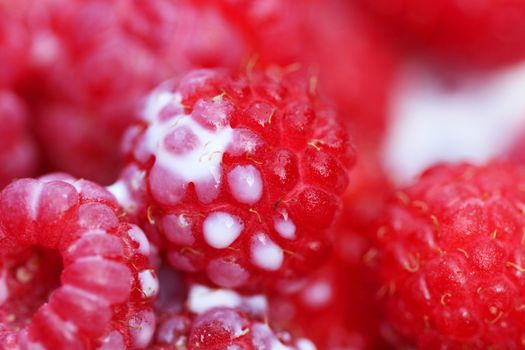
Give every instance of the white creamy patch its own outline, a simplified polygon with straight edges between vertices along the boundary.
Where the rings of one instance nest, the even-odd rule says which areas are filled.
[[[221,307],[234,308],[241,308],[253,314],[260,315],[266,314],[268,310],[268,301],[264,295],[243,296],[233,290],[227,289],[214,289],[199,285],[194,285],[190,288],[187,304],[188,309],[195,314],[201,314],[213,308]]]
[[[132,226],[128,232],[128,236],[136,243],[138,244],[138,248],[137,249],[139,253],[145,256],[149,256],[151,251],[149,242],[147,238],[143,232],[140,228],[134,225],[132,225]]]
[[[312,341],[309,340],[304,338],[301,338],[297,340],[297,344],[298,350],[315,350],[317,349],[315,345]]]
[[[221,182],[221,168],[222,156],[233,139],[233,129],[229,126],[221,127],[214,130],[203,127],[189,115],[183,114],[182,109],[178,116],[161,121],[157,118],[162,109],[170,105],[181,106],[180,95],[163,91],[158,91],[150,96],[144,112],[144,118],[151,122],[145,133],[145,148],[156,157],[156,165],[166,170],[175,178],[187,184],[194,183],[200,201],[209,202],[214,199],[218,193]],[[165,143],[166,137],[175,130],[181,128],[192,134],[195,141],[194,145],[177,154],[170,152]]]
[[[229,214],[225,212],[218,211],[212,213],[207,216],[203,223],[203,234],[207,244],[214,248],[221,249],[228,247],[238,238],[242,231],[244,226],[240,218]]]
[[[177,106],[182,107],[182,97],[180,94],[171,92],[169,91],[170,85],[169,83],[165,86],[161,86],[151,94],[148,96],[142,116],[142,119],[151,123],[156,122],[158,116],[162,109],[169,105],[173,105]]]
[[[292,240],[296,238],[296,227],[293,221],[288,217],[288,213],[284,210],[279,217],[274,218],[274,228],[280,236],[286,239]]]
[[[194,285],[190,290],[187,305],[190,311],[196,314],[201,314],[213,308],[220,307],[237,308],[241,303],[242,299],[240,295],[232,290],[222,289],[212,289],[199,285]]]
[[[266,234],[262,233],[258,233],[252,238],[251,247],[251,254],[252,262],[257,266],[263,269],[273,271],[278,270],[282,265],[284,258],[284,254],[282,249],[269,238]]]
[[[318,308],[322,307],[328,303],[332,297],[332,288],[328,282],[324,281],[318,281],[304,289],[302,293],[302,298],[306,304],[307,304],[311,307]]]
[[[243,297],[242,307],[252,314],[257,315],[262,315],[267,313],[269,307],[267,298],[263,295],[253,295],[255,296]]]
[[[159,288],[159,282],[157,278],[152,269],[147,269],[149,270],[144,270],[138,273],[138,277],[141,289],[143,293],[146,298],[150,298],[158,294]]]
[[[132,198],[129,190],[126,184],[123,180],[119,180],[111,185],[106,187],[107,190],[115,196],[120,206],[128,212],[133,212],[136,207],[136,203]]]
[[[260,172],[252,165],[238,165],[228,173],[228,183],[233,196],[238,202],[248,204],[253,204],[259,201],[261,197],[263,189],[263,184]]]
[[[484,74],[477,77],[468,76],[460,79],[459,86],[452,88],[439,82],[439,72],[433,72],[426,68],[408,66],[403,73],[400,85],[394,89],[397,93],[390,113],[392,117],[384,146],[385,164],[388,172],[398,184],[406,184],[413,180],[416,175],[429,166],[437,162],[452,162],[465,161],[480,164],[504,152],[523,131],[525,127],[525,100],[522,93],[525,89],[525,62],[488,74]]]

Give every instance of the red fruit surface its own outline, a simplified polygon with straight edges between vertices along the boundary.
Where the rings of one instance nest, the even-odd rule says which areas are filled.
[[[349,175],[349,185],[343,196],[343,200],[344,204],[342,218],[342,233],[349,230],[358,232],[363,235],[367,235],[369,231],[370,226],[376,223],[381,216],[385,205],[393,190],[393,186],[384,167],[381,162],[381,155],[377,145],[367,147],[363,143],[358,150],[358,156],[355,165]]]
[[[160,86],[148,99],[141,124],[130,130],[125,145],[132,162],[140,171],[134,184],[124,182],[112,187],[124,208],[137,207],[146,208],[138,215],[153,222],[165,239],[168,258],[172,265],[186,272],[202,271],[214,284],[225,287],[246,287],[256,280],[267,282],[306,273],[320,264],[327,252],[330,228],[340,207],[339,195],[347,185],[347,169],[353,159],[353,152],[345,132],[338,125],[332,112],[322,107],[301,72],[288,72],[275,68],[237,73],[224,70],[202,70],[190,72],[178,82],[173,82]],[[138,204],[129,198],[140,198],[137,192],[146,193],[147,204]]]
[[[525,323],[523,274],[525,218],[523,214],[525,195],[523,184],[525,180],[525,168],[510,164],[492,163],[478,167],[466,164],[437,166],[427,171],[411,186],[398,193],[397,198],[390,203],[384,213],[384,223],[377,232],[377,264],[383,285],[379,292],[384,298],[389,321],[394,329],[415,343],[422,349],[485,349],[489,348],[516,349],[523,347],[523,327]]]
[[[211,289],[201,285],[195,284],[186,285],[181,279],[181,275],[169,270],[161,270],[160,277],[161,292],[156,303],[156,311],[158,322],[154,345],[150,349],[159,350],[191,350],[198,349],[221,350],[225,349],[246,350],[278,349],[283,350],[315,350],[315,346],[309,340],[302,338],[295,338],[289,333],[285,331],[278,331],[271,327],[272,322],[268,317],[268,303],[264,295],[242,295],[227,289]]]
[[[319,349],[381,349],[394,348],[399,342],[384,331],[384,318],[375,293],[377,283],[368,265],[374,256],[369,235],[369,229],[381,216],[384,206],[392,188],[380,163],[378,152],[374,147],[360,148],[356,163],[349,175],[349,185],[343,196],[343,210],[339,221],[334,229],[335,237],[334,249],[328,262],[303,281],[295,281],[281,284],[279,289],[282,294],[274,293],[271,299],[272,318],[296,334],[306,336],[314,342]]]
[[[19,79],[21,78],[28,68],[29,48],[29,35],[27,29],[20,20],[20,9],[18,5],[4,2],[0,3],[0,68],[0,90],[9,87]]]
[[[78,180],[63,174],[55,174],[36,179],[22,179],[9,184],[0,194],[0,347],[7,350],[16,349],[103,349],[112,350],[146,348],[154,332],[155,319],[150,303],[158,290],[156,275],[149,265],[150,246],[143,232],[136,226],[120,221],[118,207],[114,197],[102,187],[88,181]]]
[[[283,327],[292,330],[295,334],[307,337],[315,343],[318,349],[385,349],[385,345],[382,341],[380,335],[381,321],[381,313],[374,293],[373,284],[365,264],[368,258],[366,254],[371,244],[367,237],[349,228],[351,221],[342,219],[337,228],[336,235],[336,243],[330,260],[303,281],[281,284],[280,294],[274,293],[270,299],[271,318]]]
[[[251,1],[221,0],[212,2],[220,6],[228,19],[239,27],[253,53],[255,60],[262,64],[276,64],[295,66],[299,65],[310,71],[315,78],[312,83],[318,85],[320,89],[337,107],[341,119],[350,124],[350,130],[358,140],[378,139],[382,134],[386,122],[385,118],[390,88],[395,73],[396,61],[395,55],[390,51],[383,35],[358,13],[350,8],[348,2],[341,0],[306,0],[299,3],[293,0],[265,1]]]
[[[422,2],[417,0],[395,0],[391,1],[375,0],[357,0],[356,2],[374,17],[391,35],[394,43],[403,44],[436,54],[442,59],[468,67],[475,66],[487,67],[499,65],[523,59],[525,52],[525,4],[519,0],[485,1],[466,2],[451,0],[429,1]]]
[[[45,0],[25,10],[31,32],[31,59],[32,75],[21,89],[31,103],[36,119],[38,137],[51,168],[108,184],[116,179],[121,165],[118,150],[119,139],[126,127],[133,123],[142,100],[150,89],[165,79],[193,67],[222,66],[237,66],[244,58],[244,48],[238,34],[220,15],[218,11],[208,6],[198,7],[186,0],[175,1],[163,0],[142,1],[74,0]]]
[[[29,124],[26,106],[22,100],[10,90],[0,90],[0,189],[2,188],[13,179],[32,175],[36,168],[36,148],[34,142],[28,132]]]

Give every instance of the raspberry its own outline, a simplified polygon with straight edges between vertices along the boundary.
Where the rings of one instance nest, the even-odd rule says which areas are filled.
[[[400,42],[411,48],[419,49],[424,53],[430,50],[446,62],[459,63],[466,67],[478,66],[487,67],[505,64],[522,59],[525,52],[522,44],[525,36],[525,6],[521,1],[509,0],[494,2],[481,2],[465,4],[454,0],[432,1],[421,2],[416,0],[373,1],[361,0],[356,2],[391,34],[396,42]]]
[[[36,169],[36,151],[34,143],[28,132],[27,111],[23,101],[11,91],[7,90],[0,90],[0,188],[2,188],[14,178],[28,176],[32,174]]]
[[[380,153],[375,144],[372,148],[362,145],[359,149],[359,156],[354,167],[349,175],[349,185],[343,196],[344,204],[342,218],[344,218],[344,231],[348,229],[367,234],[371,225],[375,224],[382,214],[383,209],[387,199],[392,191],[392,185],[382,164],[381,165]]]
[[[313,83],[318,84],[321,91],[331,99],[345,122],[349,123],[357,141],[364,140],[378,139],[384,130],[386,111],[390,87],[394,77],[396,61],[395,55],[388,49],[385,38],[363,18],[356,12],[352,13],[346,1],[340,0],[306,0],[301,2],[300,7],[295,0],[267,1],[249,1],[221,0],[211,2],[220,6],[228,19],[240,28],[259,63],[264,64],[275,64],[307,67],[314,75]]]
[[[384,224],[377,232],[378,249],[376,262],[383,285],[379,292],[384,298],[390,323],[400,334],[413,340],[422,349],[464,348],[479,349],[495,348],[516,349],[522,346],[524,338],[522,325],[525,320],[523,312],[523,251],[525,219],[523,215],[525,168],[500,162],[478,167],[466,164],[437,166],[425,172],[415,184],[398,193],[397,198],[390,203],[384,213]]]
[[[365,254],[370,247],[370,241],[364,236],[349,228],[351,221],[344,218],[338,224],[336,231],[336,242],[331,258],[319,269],[302,281],[292,281],[280,286],[280,293],[273,293],[270,299],[270,316],[277,323],[299,335],[305,335],[316,344],[319,349],[381,349],[385,348],[380,336],[380,325],[381,315],[376,303],[372,282],[369,277],[369,273],[363,262],[368,260]]]
[[[33,74],[23,88],[24,94],[31,102],[36,118],[36,130],[52,169],[57,169],[85,178],[108,184],[115,180],[120,170],[118,143],[123,131],[136,119],[135,111],[148,91],[164,79],[193,67],[210,66],[237,66],[243,58],[244,50],[238,34],[217,14],[217,10],[207,7],[198,8],[189,1],[156,0],[143,2],[92,0],[86,1],[46,0],[26,11],[31,24],[32,47],[31,56]],[[227,45],[230,50],[223,50]]]
[[[295,339],[290,333],[283,331],[276,332],[269,324],[268,315],[268,303],[264,295],[241,295],[231,290],[225,289],[211,289],[198,284],[190,285],[188,295],[183,300],[179,293],[181,285],[176,288],[166,292],[165,283],[173,285],[172,277],[178,277],[173,271],[160,276],[170,278],[166,281],[161,278],[161,295],[157,307],[158,323],[154,350],[183,349],[208,349],[212,350],[233,349],[271,349],[294,350],[315,350],[315,346],[308,340],[304,338]]]
[[[141,204],[146,210],[139,214],[140,220],[150,219],[165,238],[168,258],[173,266],[188,272],[202,271],[215,284],[229,288],[246,286],[255,281],[270,282],[311,271],[326,254],[330,227],[340,207],[338,195],[345,189],[347,182],[346,168],[352,160],[353,153],[344,131],[338,126],[332,113],[322,107],[310,93],[306,81],[300,72],[291,73],[275,69],[265,71],[252,70],[245,74],[221,70],[202,70],[190,72],[177,83],[173,82],[161,86],[150,96],[146,105],[142,124],[130,130],[125,146],[134,165],[142,171],[145,184],[119,184],[114,188],[124,208],[137,205],[126,200],[135,197],[132,190],[148,188],[147,204]]]
[[[150,302],[157,292],[158,284],[155,273],[149,266],[150,246],[143,232],[136,226],[119,221],[118,207],[113,196],[103,188],[91,182],[75,179],[65,174],[54,174],[37,179],[20,179],[8,185],[0,194],[0,344],[3,349],[33,348],[58,349],[108,349],[145,348],[151,338],[155,321]]]

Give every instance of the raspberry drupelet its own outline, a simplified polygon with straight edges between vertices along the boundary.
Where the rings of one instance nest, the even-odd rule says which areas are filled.
[[[158,284],[156,274],[149,264],[150,245],[145,235],[137,226],[121,221],[119,209],[114,197],[102,187],[88,181],[78,180],[64,174],[51,174],[38,179],[22,179],[11,183],[0,194],[0,348],[5,349],[84,349],[117,350],[146,348],[154,332],[155,318],[151,304],[158,291]]]
[[[191,350],[198,349],[221,350],[315,350],[316,346],[306,338],[295,338],[291,333],[274,328],[268,314],[268,300],[263,294],[243,295],[229,289],[215,289],[196,284],[187,284],[183,282],[177,272],[165,269],[160,271],[160,293],[155,305],[158,322],[153,350]]]
[[[484,166],[476,166],[465,164],[436,166],[427,171],[411,186],[397,193],[397,197],[387,207],[384,214],[384,223],[377,231],[377,249],[368,256],[376,256],[375,264],[379,269],[383,286],[379,291],[386,304],[386,312],[393,328],[402,335],[413,341],[421,349],[517,349],[522,347],[525,340],[525,306],[523,277],[525,260],[525,193],[522,188],[525,181],[525,167],[495,162]]]
[[[165,239],[168,259],[173,266],[187,272],[202,271],[214,284],[230,288],[246,286],[255,281],[274,281],[311,271],[327,254],[330,227],[340,208],[339,194],[347,187],[347,169],[353,161],[353,150],[343,129],[339,127],[333,113],[319,104],[312,86],[301,72],[281,69],[253,70],[249,68],[246,73],[223,70],[201,70],[190,72],[179,81],[165,83],[150,95],[145,108],[142,123],[129,131],[124,143],[133,167],[122,180],[111,187],[124,208],[143,208],[138,212],[139,220],[150,220]],[[137,198],[143,198],[147,203],[137,202]]]

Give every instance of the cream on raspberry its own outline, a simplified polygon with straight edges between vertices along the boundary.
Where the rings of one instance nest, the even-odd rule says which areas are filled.
[[[153,226],[159,236],[165,238],[168,261],[174,266],[188,272],[203,272],[210,281],[222,287],[234,288],[246,286],[252,281],[270,281],[303,273],[321,261],[329,240],[329,231],[340,205],[338,195],[347,185],[347,169],[354,155],[346,135],[333,114],[317,100],[302,72],[266,71],[240,72],[217,69],[192,71],[182,77],[166,82],[153,91],[146,100],[140,122],[128,131],[123,144],[129,163],[120,180],[109,188],[120,201],[123,208],[133,219]]]
[[[305,338],[294,338],[289,332],[277,332],[268,324],[268,300],[263,294],[243,295],[229,289],[214,289],[202,285],[194,284],[190,286],[184,310],[177,313],[164,312],[160,308],[158,312],[161,320],[156,335],[156,345],[176,345],[190,349],[202,348],[213,349],[243,349],[247,348],[275,350],[315,350],[316,346],[309,340]]]

